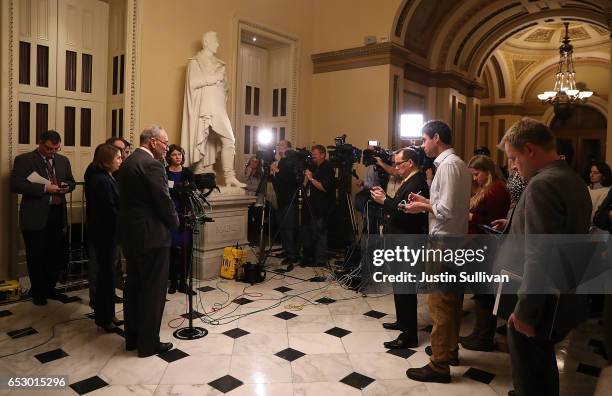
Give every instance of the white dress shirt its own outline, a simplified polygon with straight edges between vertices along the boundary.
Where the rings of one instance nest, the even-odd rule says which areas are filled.
[[[471,190],[472,178],[465,163],[455,153],[452,148],[442,152],[434,161],[436,172],[431,185],[430,194],[430,202],[432,206],[432,213],[429,213],[429,235],[441,235],[445,234],[460,235],[468,233],[469,205]]]

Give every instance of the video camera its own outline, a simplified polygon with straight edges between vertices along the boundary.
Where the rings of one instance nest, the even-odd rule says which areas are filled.
[[[362,151],[354,146],[346,143],[347,134],[342,134],[344,135],[334,138],[335,144],[334,146],[327,146],[329,154],[329,160],[333,167],[350,167],[354,164],[360,162],[362,154]]]
[[[422,169],[426,169],[434,167],[433,166],[433,159],[426,156],[424,149],[420,146],[416,145],[409,146],[409,148],[413,150],[417,153],[418,157],[419,164]]]
[[[384,149],[380,147],[376,147],[373,149],[367,149],[363,150],[363,154],[362,163],[365,166],[376,165],[376,161],[375,157],[379,157],[384,163],[391,166],[393,163],[394,150]]]

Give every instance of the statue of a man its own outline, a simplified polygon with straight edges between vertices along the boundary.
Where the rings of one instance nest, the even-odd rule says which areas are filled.
[[[243,187],[247,186],[236,179],[234,168],[235,140],[226,108],[228,85],[225,75],[225,63],[215,56],[219,45],[216,32],[211,32],[204,33],[202,40],[203,49],[190,59],[187,68],[181,139],[181,144],[185,149],[185,166],[191,166],[196,174],[203,173],[213,173],[213,165],[216,159],[217,152],[221,151],[221,163],[224,174],[226,186],[236,186]]]

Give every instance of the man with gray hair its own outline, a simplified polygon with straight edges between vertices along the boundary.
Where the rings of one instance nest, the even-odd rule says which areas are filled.
[[[169,255],[171,243],[171,229],[179,228],[179,220],[169,193],[167,176],[161,161],[168,150],[168,136],[166,131],[158,125],[153,125],[144,129],[140,136],[140,146],[123,163],[119,172],[120,208],[119,213],[120,239],[127,262],[127,276],[124,297],[124,310],[126,350],[138,350],[139,357],[145,357],[164,352],[172,348],[173,344],[160,342],[159,334],[164,307],[169,266]]]
[[[522,177],[528,183],[511,216],[509,235],[524,236],[526,244],[530,235],[559,234],[588,234],[591,215],[591,201],[585,182],[559,157],[555,147],[555,138],[547,126],[532,119],[524,118],[512,126],[504,135],[500,144]],[[519,291],[518,302],[508,320],[508,337],[514,387],[517,395],[557,395],[559,391],[559,378],[554,344],[564,339],[570,330],[582,320],[587,311],[584,296],[563,294],[558,298],[545,294],[533,294],[528,291]],[[530,274],[543,271],[547,263],[541,262],[536,254],[526,254],[523,262],[524,286]],[[556,317],[553,329],[549,332],[549,310],[556,305]]]

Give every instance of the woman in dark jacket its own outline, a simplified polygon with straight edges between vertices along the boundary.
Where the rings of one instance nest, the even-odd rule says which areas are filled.
[[[371,194],[373,200],[383,206],[384,218],[384,234],[428,234],[428,217],[427,213],[411,214],[405,213],[400,203],[409,201],[408,196],[413,193],[429,198],[429,188],[425,177],[419,168],[419,157],[416,151],[410,148],[404,148],[396,152],[394,158],[396,174],[402,181],[393,198],[387,196],[380,186],[373,188]],[[417,315],[417,299],[416,290],[411,293],[407,290],[403,290],[403,293],[394,292],[394,297],[397,321],[393,323],[383,323],[383,327],[390,330],[400,330],[401,334],[395,340],[384,343],[385,348],[393,349],[404,348],[413,348],[418,346]]]
[[[96,284],[94,310],[96,324],[107,332],[115,332],[121,322],[115,318],[115,278],[114,274],[117,255],[117,218],[119,207],[119,193],[117,184],[111,173],[118,170],[122,160],[120,149],[112,145],[105,144],[96,149],[93,164],[94,170],[88,177],[86,186],[88,211],[88,231],[91,235],[97,260],[98,270]]]
[[[179,194],[180,188],[193,182],[193,173],[189,168],[183,167],[184,161],[184,149],[179,146],[174,144],[169,146],[166,158],[168,165],[166,169],[169,185],[170,194],[175,206],[176,210],[179,215],[180,225],[178,230],[172,230],[172,241],[170,257],[170,271],[169,269],[170,287],[167,293],[172,294],[178,291],[185,294],[188,292],[195,294],[193,290],[188,290],[188,281],[187,277],[191,270],[192,256],[192,237],[191,230],[185,227],[183,215],[183,208]]]

